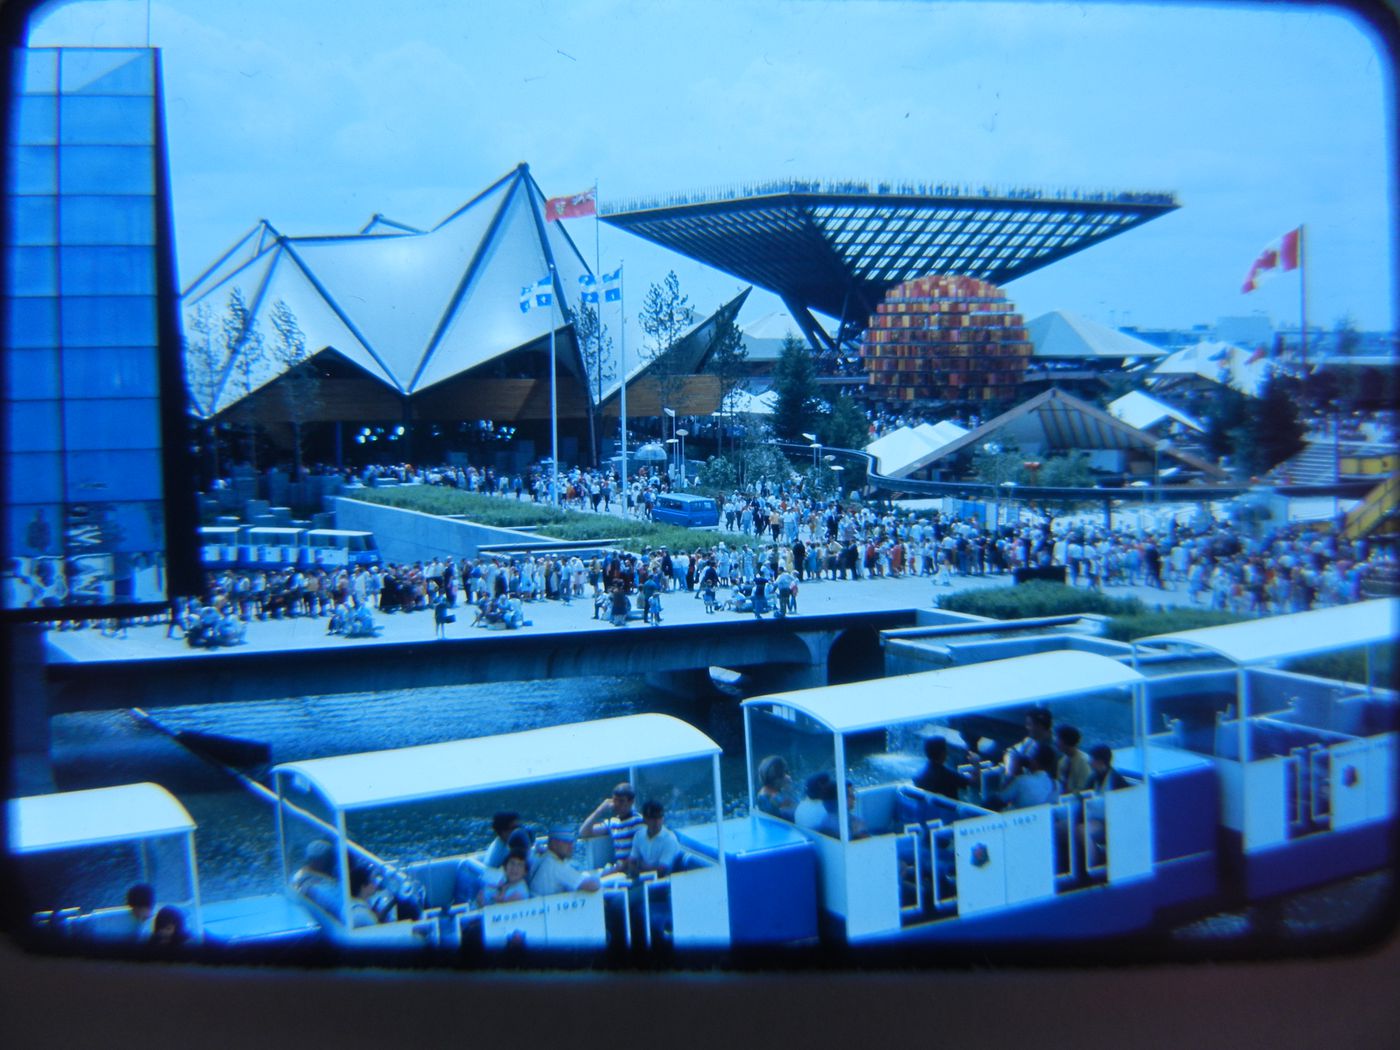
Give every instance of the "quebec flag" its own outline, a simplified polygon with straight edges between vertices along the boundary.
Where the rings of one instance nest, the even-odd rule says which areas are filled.
[[[584,273],[577,278],[581,288],[580,298],[583,303],[598,303],[597,281],[591,273]]]
[[[553,281],[549,274],[537,281],[534,287],[534,305],[541,307],[551,306],[553,302]]]
[[[521,289],[519,304],[522,313],[528,313],[531,307],[533,298],[534,290],[533,286],[526,286]]]
[[[621,287],[622,267],[618,268],[612,272],[603,274],[604,302],[617,302],[621,300],[622,291]]]

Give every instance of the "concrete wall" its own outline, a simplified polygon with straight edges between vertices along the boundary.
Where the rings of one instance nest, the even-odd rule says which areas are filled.
[[[480,545],[538,541],[531,533],[488,526],[340,497],[332,500],[336,517],[336,529],[374,532],[384,563],[409,563],[430,560],[435,557],[476,557]]]

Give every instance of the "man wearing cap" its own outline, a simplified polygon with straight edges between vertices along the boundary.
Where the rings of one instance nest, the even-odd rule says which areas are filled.
[[[605,798],[583,822],[578,831],[578,838],[590,838],[610,834],[612,841],[615,867],[624,867],[631,852],[633,838],[643,823],[643,817],[634,809],[635,799],[635,790],[629,782],[621,782],[615,786],[610,798]]]
[[[573,829],[560,826],[549,830],[547,849],[529,879],[530,892],[538,897],[567,892],[597,892],[601,885],[596,876],[578,869],[570,863],[574,850],[576,835]]]

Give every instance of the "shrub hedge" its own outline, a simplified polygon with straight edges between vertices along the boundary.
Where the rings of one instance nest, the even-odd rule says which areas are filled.
[[[1082,614],[1133,615],[1146,611],[1144,605],[1136,597],[1114,598],[1097,591],[1042,581],[1035,581],[1011,587],[975,590],[940,596],[938,604],[941,609],[1001,619],[1013,619]]]
[[[715,533],[669,525],[559,509],[529,501],[485,496],[437,486],[405,486],[380,489],[364,489],[351,497],[367,502],[443,516],[460,515],[478,524],[504,528],[532,527],[536,536],[569,541],[614,541],[623,549],[636,551],[662,546],[675,550],[691,550],[698,546],[709,546],[719,537]]]

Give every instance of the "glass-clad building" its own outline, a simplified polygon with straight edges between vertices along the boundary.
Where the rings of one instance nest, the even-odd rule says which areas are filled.
[[[178,467],[183,399],[172,261],[158,53],[151,49],[52,49],[21,49],[12,53],[6,190],[4,316],[4,610],[37,617],[79,615],[167,601],[173,567],[177,584],[189,581],[182,558],[171,558],[167,526],[187,527],[188,494],[170,491],[187,474]]]

